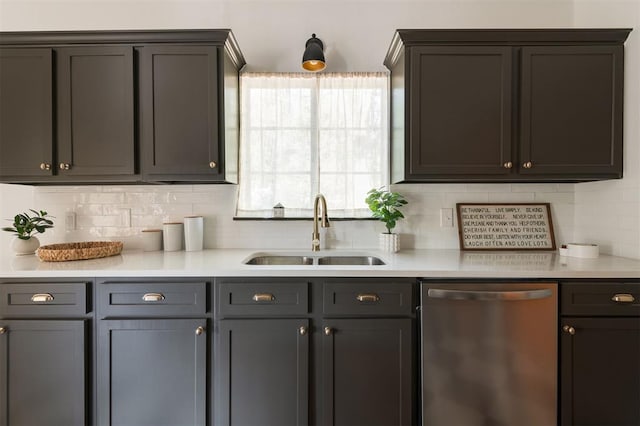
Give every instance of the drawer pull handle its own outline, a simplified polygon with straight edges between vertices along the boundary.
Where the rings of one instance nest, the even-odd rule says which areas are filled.
[[[575,335],[576,331],[574,327],[568,325],[564,325],[563,327],[563,331],[570,334],[571,335]]]
[[[252,300],[256,302],[270,302],[275,300],[275,298],[273,294],[267,293],[258,293],[253,295]]]
[[[299,329],[299,334],[302,335],[306,335],[308,330],[306,326],[300,326]]]
[[[0,327],[0,335],[5,334],[8,330],[8,328],[4,327]]]
[[[631,303],[635,301],[634,295],[622,293],[624,294],[616,294],[612,297],[612,301],[619,303]]]
[[[34,302],[50,302],[54,300],[54,296],[48,293],[39,293],[31,296],[31,301]]]
[[[203,334],[204,330],[204,327],[200,326],[196,328],[195,334],[199,336]]]
[[[377,294],[373,293],[369,293],[371,294],[358,294],[355,298],[360,302],[377,302],[381,299],[380,298]]]
[[[161,293],[147,293],[142,296],[142,300],[146,302],[159,302],[165,300],[165,296]]]

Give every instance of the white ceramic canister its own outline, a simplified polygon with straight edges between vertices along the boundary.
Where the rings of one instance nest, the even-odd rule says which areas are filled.
[[[162,244],[163,230],[159,229],[147,229],[141,231],[142,247],[143,251],[158,251],[162,249]]]
[[[189,216],[184,218],[185,247],[185,251],[199,251],[203,249],[203,243],[204,225],[202,216]]]
[[[163,224],[163,233],[164,251],[177,251],[182,250],[183,242],[183,223],[179,222],[169,222]]]

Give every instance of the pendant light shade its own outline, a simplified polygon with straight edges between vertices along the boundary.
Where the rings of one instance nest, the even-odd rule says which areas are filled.
[[[302,66],[305,70],[315,72],[322,71],[326,67],[324,54],[323,51],[324,46],[320,39],[316,38],[316,34],[312,34],[312,36],[306,43],[302,61]]]

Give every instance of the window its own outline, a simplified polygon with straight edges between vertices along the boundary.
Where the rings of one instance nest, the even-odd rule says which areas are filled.
[[[240,183],[237,216],[270,217],[273,205],[284,204],[286,217],[310,217],[313,199],[317,193],[323,193],[327,199],[330,215],[334,217],[370,217],[365,201],[367,190],[387,184],[388,156],[388,78],[385,73],[311,74],[268,74],[246,73],[241,76],[241,118]]]

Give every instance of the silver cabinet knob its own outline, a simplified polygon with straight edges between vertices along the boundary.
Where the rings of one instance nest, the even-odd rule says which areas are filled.
[[[60,163],[59,166],[60,170],[69,170],[70,168],[70,164],[68,163]]]
[[[47,171],[51,170],[51,164],[42,162],[40,165],[40,169],[44,171]]]
[[[203,334],[204,330],[204,327],[200,326],[196,328],[195,333],[195,334],[199,336]]]
[[[299,329],[299,334],[302,335],[306,335],[308,331],[308,330],[306,326],[300,326]]]
[[[563,331],[570,334],[571,335],[575,335],[576,331],[574,327],[568,325],[564,325],[563,327]]]
[[[332,334],[334,330],[330,327],[326,326],[328,327],[324,327],[324,334],[328,336]]]
[[[209,163],[209,167],[212,169],[216,168],[217,166],[216,162],[212,161]]]
[[[513,167],[513,163],[510,161],[503,163],[503,167],[506,169],[511,169]]]
[[[528,169],[532,168],[533,165],[531,161],[529,161],[524,163],[523,164],[523,168]]]
[[[4,334],[9,330],[5,327],[0,327],[0,335],[3,334]]]

